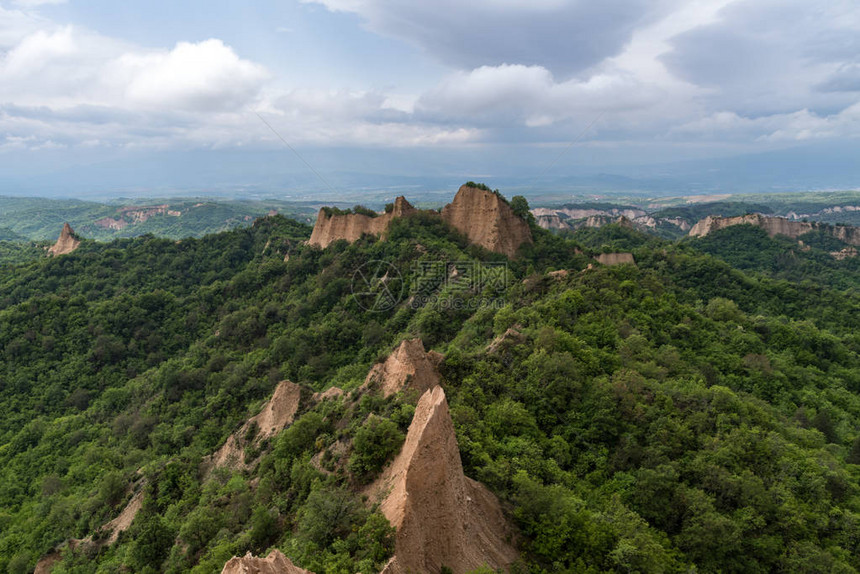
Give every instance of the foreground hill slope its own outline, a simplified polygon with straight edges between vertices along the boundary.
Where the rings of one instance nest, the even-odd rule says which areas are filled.
[[[103,245],[85,242],[75,252],[2,271],[0,283],[0,570],[30,572],[41,556],[55,556],[51,572],[221,572],[233,557],[278,556],[309,572],[379,572],[401,553],[403,533],[412,527],[400,515],[361,496],[417,456],[408,437],[413,420],[444,421],[438,391],[429,411],[418,402],[429,368],[444,392],[454,437],[425,443],[454,469],[458,459],[468,497],[480,481],[488,500],[499,500],[486,528],[510,528],[517,557],[511,570],[535,572],[857,572],[860,531],[860,303],[856,291],[805,275],[798,281],[740,270],[688,243],[674,244],[613,226],[584,230],[569,240],[528,225],[534,241],[514,260],[476,247],[437,216],[419,213],[390,221],[384,240],[366,236],[320,249],[306,244],[311,228],[276,216],[258,220],[252,228],[179,242],[144,237]],[[403,287],[387,308],[366,306],[355,294],[353,278],[379,260],[399,271]],[[296,385],[300,401],[275,425],[253,425],[285,379]],[[141,508],[113,544],[74,545],[72,539],[111,539],[102,529],[138,500]],[[246,465],[211,468],[210,457],[232,437]],[[362,293],[392,292],[395,272],[366,273]],[[629,252],[636,264],[600,265],[595,255]],[[423,380],[416,387],[393,376],[412,368]],[[455,571],[474,567],[477,559],[445,563]],[[470,519],[462,512],[450,520],[454,532]],[[466,544],[459,555],[470,556],[480,544]],[[417,352],[419,338],[429,367]]]

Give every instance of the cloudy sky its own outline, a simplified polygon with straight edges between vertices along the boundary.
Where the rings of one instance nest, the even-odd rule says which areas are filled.
[[[632,165],[740,155],[822,144],[850,149],[860,143],[860,7],[855,0],[415,0],[205,0],[0,0],[0,170],[20,178],[114,160],[132,166],[137,158],[191,154],[200,162],[280,149],[296,170],[306,169],[260,118],[269,123],[290,145],[323,172],[343,169],[423,175],[441,171],[469,171],[490,177],[497,171],[572,173],[586,165]]]

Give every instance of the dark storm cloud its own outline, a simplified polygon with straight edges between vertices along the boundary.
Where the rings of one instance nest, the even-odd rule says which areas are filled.
[[[645,0],[572,1],[560,0],[537,0],[529,2],[475,0],[467,3],[444,0],[429,2],[406,2],[391,0],[312,0],[336,11],[352,12],[361,16],[370,30],[411,42],[431,55],[454,67],[464,69],[505,64],[539,65],[562,77],[568,77],[620,52],[631,37],[634,30],[663,16],[677,2]]]

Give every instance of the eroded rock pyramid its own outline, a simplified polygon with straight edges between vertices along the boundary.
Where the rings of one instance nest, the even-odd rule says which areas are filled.
[[[432,355],[426,352],[421,339],[404,340],[397,348],[384,362],[374,365],[366,377],[365,385],[377,384],[385,397],[389,397],[404,389],[411,389],[417,391],[420,395],[438,385],[440,380],[436,368],[436,364],[441,357],[437,354]]]
[[[210,460],[210,467],[231,466],[240,468],[244,467],[244,450],[242,444],[243,438],[252,426],[256,425],[258,430],[253,441],[258,442],[275,435],[293,422],[301,400],[301,386],[286,380],[280,382],[276,388],[271,399],[266,403],[260,413],[250,419],[237,431],[229,436],[225,444],[214,453]]]
[[[75,235],[71,227],[68,223],[64,223],[61,233],[57,241],[48,251],[53,256],[57,256],[67,254],[73,252],[79,247],[81,242]]]
[[[438,573],[443,565],[460,574],[484,566],[506,569],[518,556],[510,541],[513,534],[503,515],[499,501],[487,488],[464,476],[457,442],[444,391],[437,386],[423,394],[418,404],[402,450],[376,481],[367,490],[371,500],[381,500],[380,509],[396,529],[395,554],[383,571],[387,574]]]

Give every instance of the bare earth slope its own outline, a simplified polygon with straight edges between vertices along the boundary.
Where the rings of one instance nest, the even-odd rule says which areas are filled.
[[[396,529],[395,555],[383,571],[388,574],[413,573],[438,573],[443,565],[452,569],[455,574],[461,574],[484,565],[505,570],[518,556],[510,542],[512,532],[505,519],[498,501],[484,486],[464,476],[457,442],[444,391],[438,386],[424,394],[418,404],[402,450],[380,477],[367,489],[372,501],[383,497],[380,509]]]
[[[452,202],[442,209],[442,218],[448,223],[462,233],[473,243],[492,251],[514,257],[521,244],[534,242],[527,223],[515,214],[509,205],[492,192],[463,185],[459,190]]]

